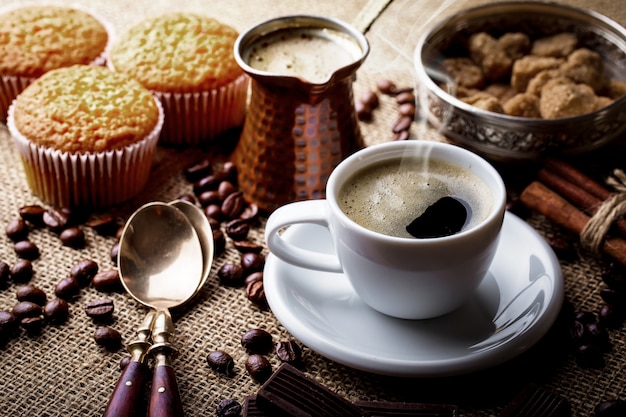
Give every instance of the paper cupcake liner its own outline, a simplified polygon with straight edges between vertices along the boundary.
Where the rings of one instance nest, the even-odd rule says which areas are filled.
[[[35,77],[17,76],[0,74],[0,122],[6,122],[8,110],[14,99],[31,83],[37,78]],[[77,9],[90,15],[101,23],[107,32],[108,36],[108,40],[104,50],[88,65],[101,66],[105,66],[107,58],[107,51],[114,41],[114,33],[113,28],[109,22],[89,9],[77,4],[70,5],[51,2],[44,5]],[[20,8],[32,6],[42,6],[42,3],[26,2],[20,2],[20,3],[0,8],[0,15]]]
[[[191,146],[207,143],[229,129],[242,125],[245,117],[246,105],[249,77],[244,74],[232,82],[215,90],[199,93],[168,93],[153,91],[154,95],[159,98],[163,106],[165,114],[165,121],[160,140],[161,144],[177,146]]]
[[[164,120],[164,113],[159,101],[155,98],[159,111],[159,118],[152,132],[143,139],[133,144],[117,150],[80,154],[65,152],[37,145],[20,134],[14,124],[13,105],[9,108],[7,125],[21,157],[28,184],[34,194],[45,202],[54,206],[70,208],[75,207],[105,208],[127,201],[138,194],[148,181],[155,151]]]

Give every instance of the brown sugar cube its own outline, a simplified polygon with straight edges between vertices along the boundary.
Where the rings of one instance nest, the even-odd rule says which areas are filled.
[[[472,96],[461,99],[464,102],[480,109],[487,111],[499,113],[504,113],[504,110],[499,100],[495,97],[483,92],[481,92]]]
[[[578,83],[583,83],[592,87],[594,91],[599,91],[606,82],[604,75],[604,66],[602,58],[598,53],[585,48],[581,48],[574,51],[567,57],[567,61],[560,66],[560,70],[563,75]]]
[[[442,67],[449,77],[459,86],[469,88],[474,88],[478,89],[482,88],[485,82],[481,68],[468,58],[448,58],[443,60]]]
[[[480,66],[483,74],[486,79],[493,80],[497,80],[507,76],[510,72],[513,62],[495,38],[484,32],[480,32],[471,36],[469,40],[469,48],[471,59]]]
[[[525,92],[539,97],[541,96],[541,92],[544,86],[548,81],[559,78],[564,82],[572,82],[561,74],[560,70],[556,69],[551,69],[542,71],[537,74],[529,81]]]
[[[533,118],[540,118],[541,116],[539,109],[539,98],[534,95],[526,93],[519,93],[503,104],[504,112],[509,115],[514,116]]]
[[[574,51],[578,43],[578,39],[576,35],[572,33],[562,33],[538,39],[533,42],[531,50],[532,55],[547,57],[565,57]]]
[[[489,94],[495,97],[502,103],[504,103],[511,98],[517,93],[509,84],[501,83],[493,83],[485,88],[484,92]]]
[[[513,65],[511,77],[511,84],[516,91],[521,92],[526,91],[527,86],[532,78],[542,71],[557,68],[565,61],[563,59],[548,57],[533,56],[529,55],[515,61]]]
[[[621,97],[626,94],[626,82],[612,78],[607,81],[604,90],[604,94],[613,99],[617,99]]]
[[[540,112],[543,119],[552,119],[564,117],[570,117],[585,114],[595,110],[596,106],[597,97],[591,87],[584,84],[566,83],[554,82],[550,81],[543,87],[540,103]]]
[[[598,96],[596,100],[595,109],[593,110],[598,110],[603,108],[609,105],[614,102],[614,100],[608,97],[600,96]]]
[[[529,53],[531,42],[529,36],[523,33],[515,32],[503,34],[497,41],[499,46],[511,59],[516,60]]]

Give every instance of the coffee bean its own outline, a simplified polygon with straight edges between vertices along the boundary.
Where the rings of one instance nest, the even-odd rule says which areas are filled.
[[[369,122],[373,120],[373,111],[370,105],[360,100],[356,100],[354,106],[355,104],[355,110],[358,120],[365,122]]]
[[[232,375],[234,367],[234,361],[231,355],[223,351],[219,350],[215,350],[210,352],[207,356],[207,360],[209,367],[215,371],[228,375]]]
[[[92,229],[98,234],[102,236],[114,236],[117,231],[119,227],[116,219],[113,215],[109,214],[103,214],[98,217],[91,219],[85,223],[86,226]]]
[[[97,291],[104,292],[119,292],[123,291],[123,287],[121,279],[118,270],[114,269],[98,272],[92,279],[92,284]]]
[[[263,250],[263,246],[247,240],[235,240],[232,242],[235,249],[241,253],[259,253]]]
[[[300,347],[296,342],[292,340],[286,341],[279,341],[276,346],[276,353],[278,358],[283,362],[288,363],[295,366],[300,366],[302,361],[302,351]]]
[[[252,222],[258,219],[259,213],[259,209],[258,205],[254,203],[249,203],[245,208],[239,217],[242,219],[247,220],[248,222],[252,224]]]
[[[195,196],[192,194],[186,193],[188,194],[184,194],[178,197],[178,200],[184,201],[189,203],[193,205],[197,205],[199,203],[198,202]]]
[[[227,235],[234,241],[241,241],[247,238],[250,228],[249,221],[239,218],[230,221],[226,224],[225,229]]]
[[[5,336],[9,336],[16,332],[18,328],[19,323],[17,318],[11,311],[5,310],[0,310],[0,329],[3,329]]]
[[[81,286],[79,282],[76,278],[72,276],[68,276],[60,280],[55,287],[55,295],[60,298],[69,301],[76,297],[79,294]]]
[[[86,314],[91,318],[96,321],[107,321],[111,319],[114,312],[114,304],[113,300],[106,298],[99,299],[88,301],[85,305],[84,309]]]
[[[404,103],[398,107],[398,113],[403,116],[407,116],[413,119],[416,113],[416,108],[414,104],[410,103]]]
[[[49,322],[53,324],[61,324],[66,322],[69,316],[69,306],[67,302],[63,299],[59,298],[55,298],[46,303],[43,308],[43,312],[45,319]]]
[[[34,285],[30,284],[28,285],[20,286],[16,292],[16,298],[20,301],[29,301],[42,306],[46,303],[47,297],[44,291],[40,288]]]
[[[393,133],[400,133],[400,132],[409,130],[410,126],[413,121],[412,117],[405,116],[401,116],[393,123],[391,128]]]
[[[626,300],[626,294],[625,292],[610,288],[602,288],[600,291],[600,296],[606,303],[614,305],[623,305]]]
[[[59,236],[63,245],[75,249],[81,249],[85,247],[85,236],[83,231],[78,227],[71,227],[62,231]]]
[[[241,265],[244,270],[244,274],[248,275],[254,272],[262,271],[264,267],[265,263],[265,256],[259,253],[250,252],[242,254],[241,259]]]
[[[223,400],[217,405],[216,410],[217,417],[237,417],[241,415],[242,410],[242,406],[236,400],[228,398]]]
[[[12,280],[16,283],[25,283],[31,280],[34,274],[32,262],[26,259],[18,259],[15,263],[11,268],[11,276]]]
[[[236,287],[243,285],[244,273],[243,268],[239,265],[231,263],[227,263],[218,268],[217,275],[220,280],[220,283],[227,286]]]
[[[202,192],[210,190],[217,190],[219,185],[222,180],[223,179],[216,175],[208,175],[194,182],[193,187],[193,193],[198,197]]]
[[[251,329],[243,334],[241,340],[241,344],[249,353],[265,354],[269,353],[273,349],[273,344],[272,335],[268,332],[262,329]]]
[[[61,210],[53,209],[48,209],[43,213],[42,218],[44,224],[47,228],[53,232],[58,233],[68,227],[69,221],[69,217],[66,213]]]
[[[376,92],[371,90],[370,90],[363,92],[360,97],[360,101],[370,106],[371,109],[376,109],[379,105],[380,103],[379,98]]]
[[[246,293],[247,299],[253,303],[258,307],[263,310],[267,309],[268,305],[264,290],[264,285],[263,280],[255,280],[246,285]]]
[[[10,221],[7,225],[5,229],[6,234],[9,239],[15,242],[27,239],[29,231],[28,232],[28,227],[25,221],[21,218],[17,218]]]
[[[6,287],[9,282],[11,278],[11,269],[9,265],[5,262],[4,261],[0,261],[0,289],[2,289]]]
[[[71,267],[69,275],[75,278],[81,286],[87,286],[98,272],[99,268],[98,264],[94,261],[90,259],[82,259],[76,263]]]
[[[12,312],[18,320],[29,317],[37,317],[42,315],[43,311],[41,306],[37,304],[30,301],[20,301],[13,307]]]
[[[40,315],[38,316],[21,318],[20,322],[20,326],[24,328],[28,333],[36,333],[40,331],[43,326],[44,322],[44,318]]]
[[[220,168],[218,172],[218,175],[225,180],[229,181],[235,185],[237,184],[237,168],[234,163],[230,161],[226,161]]]
[[[221,220],[224,217],[222,211],[221,206],[218,204],[210,204],[204,208],[204,213],[207,218],[213,218],[217,220]]]
[[[187,181],[192,182],[198,181],[198,180],[211,174],[212,172],[212,167],[211,163],[208,159],[204,159],[187,166],[184,170],[184,175]]]
[[[610,263],[601,273],[601,277],[604,283],[610,288],[622,291],[626,291],[626,268],[620,264],[616,263]]]
[[[219,185],[217,190],[219,201],[223,201],[230,195],[235,192],[236,192],[236,188],[230,181],[224,180]]]
[[[118,259],[119,252],[120,246],[120,242],[117,242],[112,245],[112,246],[109,253],[110,260],[114,263],[117,263]]]
[[[220,197],[219,192],[215,190],[207,190],[209,191],[205,191],[198,195],[198,200],[200,204],[202,207],[206,207],[213,204],[217,204],[221,202],[222,201]]]
[[[40,254],[39,248],[32,242],[28,240],[25,240],[14,243],[14,250],[18,257],[28,260],[35,260],[39,258]]]
[[[381,79],[376,82],[376,85],[378,89],[381,93],[390,95],[395,93],[396,88],[396,84],[391,81],[387,79]]]
[[[626,401],[619,399],[613,399],[611,400],[604,401],[596,405],[594,409],[595,417],[622,417],[626,416]]]
[[[601,325],[607,328],[614,329],[619,329],[626,319],[626,310],[622,307],[617,307],[611,304],[604,303],[599,307],[598,316],[598,320]]]
[[[593,345],[584,344],[576,347],[575,356],[576,363],[580,366],[584,368],[591,368],[598,369],[604,367],[605,363],[603,354],[602,350],[598,346]]]
[[[393,141],[399,141],[408,140],[410,137],[410,131],[406,130],[404,130],[397,133],[395,133],[392,138]]]
[[[265,382],[272,374],[272,369],[271,364],[267,358],[259,354],[251,354],[247,359],[245,363],[246,370],[253,379],[258,382],[261,383]]]
[[[44,225],[43,220],[43,215],[47,209],[39,205],[28,205],[20,208],[18,212],[21,218],[27,222],[39,227]]]
[[[404,91],[398,93],[395,98],[397,103],[401,105],[404,104],[410,104],[415,105],[415,100],[416,100],[415,96],[412,91]]]
[[[120,348],[122,339],[121,334],[116,330],[108,326],[101,326],[96,329],[94,333],[94,339],[97,344],[104,347],[108,350],[116,350]]]
[[[235,192],[227,196],[221,206],[222,215],[227,219],[234,219],[240,216],[240,215],[244,210],[247,204],[244,198],[243,193],[239,192]]]
[[[217,229],[212,231],[213,238],[214,244],[214,250],[216,255],[218,255],[224,252],[226,245],[226,238],[224,234],[220,229]]]

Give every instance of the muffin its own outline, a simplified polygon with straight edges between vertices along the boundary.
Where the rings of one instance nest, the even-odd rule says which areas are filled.
[[[165,122],[160,139],[162,144],[179,145],[196,145],[208,142],[227,130],[242,125],[245,113],[248,79],[236,62],[234,55],[234,44],[238,36],[236,30],[214,19],[187,13],[172,13],[143,21],[121,34],[109,51],[108,64],[111,69],[131,76],[153,92],[161,100],[165,114]]]
[[[34,81],[20,93],[9,108],[7,125],[20,154],[28,183],[34,194],[51,205],[70,208],[76,207],[101,208],[118,204],[135,196],[147,182],[163,119],[163,113],[159,101],[143,86],[128,76],[110,71],[105,67],[77,65],[50,71]]]
[[[102,20],[81,9],[58,6],[26,6],[16,8],[5,9],[0,14],[0,121],[5,121],[7,109],[15,97],[32,81],[50,70],[77,64],[105,65],[105,51],[110,38],[110,32]]]

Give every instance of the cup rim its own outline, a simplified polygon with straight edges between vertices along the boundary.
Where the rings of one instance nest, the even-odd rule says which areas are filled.
[[[424,140],[410,140],[389,142],[373,145],[362,149],[351,155],[339,164],[332,172],[327,183],[326,198],[332,212],[337,215],[341,224],[349,227],[370,238],[385,239],[394,243],[418,245],[433,245],[433,243],[445,243],[462,239],[466,236],[487,227],[495,221],[503,221],[506,203],[506,189],[503,179],[494,166],[481,156],[472,151],[453,144]],[[346,173],[351,166],[367,159],[378,157],[377,162],[398,158],[398,152],[411,148],[424,149],[434,149],[461,154],[469,161],[480,166],[489,173],[495,184],[494,188],[489,187],[493,195],[493,207],[488,216],[475,226],[451,235],[431,238],[416,238],[392,236],[373,231],[359,224],[350,218],[342,211],[337,202],[337,196],[341,187],[354,172]],[[339,182],[341,178],[345,178],[343,182]],[[385,153],[389,156],[380,156]]]

